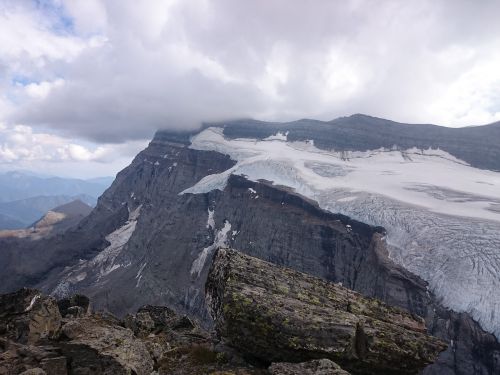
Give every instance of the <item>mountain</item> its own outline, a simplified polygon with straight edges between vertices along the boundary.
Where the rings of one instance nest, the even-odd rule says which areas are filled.
[[[0,174],[0,202],[7,202],[39,196],[45,196],[64,195],[68,196],[83,195],[87,195],[98,198],[109,185],[111,181],[109,177],[87,180],[45,176],[23,171],[13,171]]]
[[[206,328],[214,325],[206,305],[204,289],[211,259],[216,249],[222,246],[234,247],[251,256],[334,282],[424,318],[429,332],[450,344],[435,363],[427,367],[423,374],[499,374],[500,358],[498,303],[498,284],[500,236],[500,178],[498,164],[500,148],[493,140],[499,129],[499,124],[461,129],[450,129],[429,125],[415,126],[358,115],[327,122],[305,120],[289,123],[258,123],[254,121],[240,121],[206,125],[199,133],[158,132],[150,144],[122,171],[99,199],[95,209],[76,226],[61,234],[35,241],[4,245],[0,257],[5,270],[0,276],[0,290],[9,291],[24,286],[34,286],[61,298],[76,292],[89,295],[97,306],[122,316],[146,304],[166,305],[199,320]]]
[[[88,205],[93,206],[97,203],[97,199],[85,194],[79,194],[81,195],[69,196],[62,195],[50,196],[37,196],[14,201],[0,203],[0,215],[7,217],[14,221],[11,225],[5,226],[0,225],[0,229],[20,229],[28,227],[45,214],[46,212],[64,204],[77,200],[84,202]]]
[[[24,223],[9,216],[8,215],[0,214],[0,228],[3,229],[16,229],[21,228],[25,226],[25,223]]]
[[[478,168],[500,171],[500,147],[497,142],[500,137],[500,122],[483,126],[456,128],[450,128],[427,124],[404,124],[365,115],[358,114],[352,116],[339,118],[329,122],[305,119],[287,123],[269,123],[252,120],[243,120],[229,123],[209,124],[204,125],[224,127],[224,135],[229,138],[238,138],[236,137],[263,139],[279,132],[288,132],[287,140],[292,141],[299,141],[312,140],[318,148],[327,150],[348,151],[364,151],[382,148],[390,149],[395,146],[403,150],[412,148],[425,149],[440,149]]]
[[[92,207],[85,203],[79,200],[74,200],[54,208],[45,213],[42,217],[32,224],[29,228],[12,230],[0,230],[0,239],[23,239],[36,240],[61,233],[76,225],[92,211]],[[16,242],[10,243],[15,246]]]

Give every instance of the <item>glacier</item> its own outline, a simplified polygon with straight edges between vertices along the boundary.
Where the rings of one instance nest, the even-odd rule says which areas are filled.
[[[458,312],[468,312],[486,330],[500,338],[500,271],[500,173],[471,167],[466,163],[439,149],[382,149],[366,151],[327,151],[316,148],[312,142],[288,142],[285,134],[261,140],[224,138],[222,128],[208,128],[192,137],[190,147],[199,150],[216,151],[230,156],[237,164],[222,173],[209,175],[181,193],[203,193],[216,189],[223,190],[231,174],[244,175],[255,182],[261,179],[292,188],[298,193],[316,201],[321,207],[332,212],[341,213],[370,224],[385,227],[387,231],[386,242],[391,259],[427,281],[431,290],[443,305]]]

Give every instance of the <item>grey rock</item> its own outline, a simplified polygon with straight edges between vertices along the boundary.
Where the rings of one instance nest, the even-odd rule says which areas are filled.
[[[366,298],[348,289],[305,274],[251,257],[230,249],[219,249],[213,261],[206,285],[206,293],[211,313],[215,320],[217,333],[229,345],[234,347],[249,357],[255,357],[265,362],[276,362],[305,361],[323,357],[330,359],[356,374],[416,374],[427,365],[435,361],[438,355],[447,345],[426,333],[424,321],[400,309],[388,306],[375,299]]]
[[[270,375],[351,375],[346,371],[341,369],[341,367],[332,361],[327,359],[321,359],[300,363],[295,363],[285,362],[273,363],[269,368]]]
[[[61,316],[55,299],[42,294],[37,290],[24,288],[16,292],[7,294],[0,295],[0,334],[10,339],[23,344],[31,344],[36,343],[42,340],[52,338],[58,335],[61,324]]]
[[[61,342],[62,353],[70,360],[71,373],[84,373],[89,370],[94,374],[149,374],[153,369],[153,361],[144,343],[136,338],[131,330],[116,325],[114,321],[108,321],[105,317],[95,316],[85,317],[72,320],[63,326],[63,332],[68,341]]]

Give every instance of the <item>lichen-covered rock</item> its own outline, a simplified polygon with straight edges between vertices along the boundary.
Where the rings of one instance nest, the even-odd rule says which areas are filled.
[[[37,346],[20,344],[0,337],[0,375],[15,375],[29,371],[36,373],[42,371],[50,375],[67,375],[66,358],[61,356],[61,354],[57,347],[42,345]]]
[[[96,315],[72,320],[64,325],[62,331],[68,341],[60,343],[63,353],[70,360],[71,373],[84,374],[150,374],[153,369],[153,361],[144,343],[134,336],[133,332],[129,329],[116,325],[113,320],[109,321],[104,317]]]
[[[443,342],[427,334],[423,320],[400,309],[390,307],[375,299],[364,298],[359,294],[348,289],[290,269],[280,267],[229,249],[219,249],[213,261],[206,285],[207,304],[215,321],[218,334],[230,345],[251,356],[267,362],[297,362],[320,358],[329,358],[354,374],[414,374],[436,359],[439,353],[447,347]]]
[[[350,375],[347,371],[343,370],[340,366],[328,359],[321,359],[300,363],[293,363],[287,362],[273,363],[269,368],[270,375]]]
[[[88,297],[83,295],[76,294],[68,298],[64,298],[57,301],[60,312],[63,317],[82,317],[87,315],[91,312],[90,305],[90,301]]]
[[[61,316],[55,299],[45,295],[34,289],[23,288],[15,292],[7,294],[0,295],[0,335],[23,344],[32,344],[44,339],[55,337],[58,333],[61,325]]]

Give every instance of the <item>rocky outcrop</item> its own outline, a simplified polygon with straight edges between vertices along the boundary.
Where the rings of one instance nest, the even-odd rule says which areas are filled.
[[[53,338],[58,335],[61,324],[61,316],[55,299],[47,296],[36,290],[25,288],[17,292],[3,295],[0,296],[0,335],[22,344],[34,344],[44,340]]]
[[[99,315],[88,317],[78,318],[67,323],[62,327],[63,339],[60,344],[63,354],[70,360],[72,373],[80,373],[90,368],[92,374],[149,374],[153,369],[153,361],[144,343],[135,337],[132,331],[118,325],[116,321]]]
[[[289,363],[285,362],[277,363],[273,363],[269,368],[270,375],[350,375],[348,372],[342,369],[335,363],[327,359],[321,359],[319,360],[313,360],[301,363]]]
[[[206,294],[218,334],[230,345],[240,350],[248,356],[267,362],[286,361],[302,361],[318,358],[329,358],[355,374],[414,374],[436,360],[438,354],[448,346],[441,341],[427,335],[424,320],[399,309],[388,306],[375,299],[364,298],[360,294],[342,287],[290,269],[278,267],[266,262],[229,249],[219,249],[214,259],[206,285]]]
[[[59,319],[60,327],[55,335],[39,335],[36,340],[30,338],[36,331],[25,331],[29,325],[1,325],[5,328],[0,333],[0,375],[82,375],[86,374],[161,375],[204,375],[209,374],[260,375],[269,374],[266,368],[255,368],[244,360],[235,352],[217,342],[212,336],[187,317],[178,315],[166,306],[144,306],[136,314],[128,315],[124,321],[106,313],[93,313],[88,309],[89,301],[85,296],[78,295],[59,302],[60,312],[53,298],[46,296],[35,290],[21,290],[15,293],[0,296],[0,300],[7,303],[1,313],[2,322],[14,322],[22,314],[25,321],[30,319],[51,321]],[[22,308],[23,300],[32,296],[37,296],[38,306],[34,302],[31,311],[36,312],[42,306],[50,305],[43,315],[37,314],[28,315],[15,309],[13,304],[16,300]],[[64,317],[61,321],[61,312]]]

